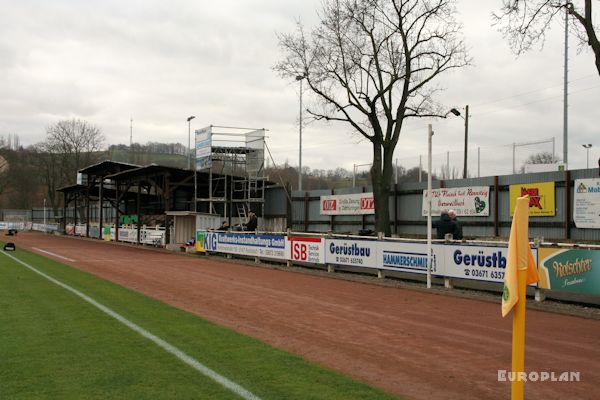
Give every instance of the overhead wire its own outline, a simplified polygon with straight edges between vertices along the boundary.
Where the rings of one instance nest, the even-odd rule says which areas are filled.
[[[542,88],[536,89],[530,91],[524,92],[519,93],[505,97],[500,98],[495,100],[491,100],[486,102],[473,104],[474,107],[479,107],[500,102],[506,100],[542,91],[557,87],[562,87],[563,83],[562,83]],[[591,74],[576,78],[568,81],[568,83],[572,83],[577,81],[591,77],[595,77],[595,74]]]

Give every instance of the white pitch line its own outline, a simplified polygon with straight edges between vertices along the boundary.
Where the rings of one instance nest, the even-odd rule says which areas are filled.
[[[60,255],[55,253],[38,248],[34,247],[32,247],[32,249],[46,254],[66,260],[66,261],[75,262],[76,260],[63,256]]]
[[[115,319],[132,330],[151,341],[186,364],[200,372],[246,400],[260,400],[260,398],[236,383],[221,375],[169,343],[127,319],[121,315],[74,288],[52,277],[21,260],[3,251],[4,255],[12,259],[55,284],[69,291]]]

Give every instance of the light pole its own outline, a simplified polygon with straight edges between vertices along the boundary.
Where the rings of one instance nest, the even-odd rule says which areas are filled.
[[[586,168],[590,169],[589,168],[589,151],[592,146],[592,144],[585,144],[581,145],[586,149]]]
[[[464,119],[465,124],[464,143],[464,158],[463,175],[463,179],[467,179],[467,166],[468,144],[468,135],[469,109],[469,105],[465,105],[465,114],[464,118],[457,109],[453,108],[449,111],[456,116],[459,116]]]
[[[43,222],[44,228],[43,226],[44,233],[46,230],[46,198],[44,198],[43,201]]]
[[[296,80],[300,82],[299,107],[299,168],[298,175],[299,173],[298,184],[298,190],[301,191],[302,189],[302,103],[303,87],[302,83],[306,76],[305,74],[296,76]]]
[[[427,193],[427,263],[427,289],[431,288],[432,253],[432,214],[431,216],[432,208],[432,160],[432,138],[433,134],[432,125],[428,124],[428,148]]]
[[[192,170],[191,163],[191,143],[190,139],[191,135],[191,123],[190,121],[196,117],[194,116],[190,116],[187,118],[188,126],[188,169]]]

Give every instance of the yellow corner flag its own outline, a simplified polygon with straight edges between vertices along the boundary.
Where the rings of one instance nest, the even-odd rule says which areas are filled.
[[[522,270],[526,271],[525,278],[525,285],[535,283],[539,280],[536,264],[529,244],[528,229],[528,224],[529,200],[528,196],[518,198],[514,212],[509,241],[508,250],[507,265],[505,273],[504,286],[502,298],[502,316],[505,317],[519,300],[518,270]],[[525,296],[523,290],[522,300],[525,301]]]
[[[526,286],[539,280],[536,266],[529,243],[528,231],[529,196],[518,197],[514,212],[509,241],[507,263],[502,300],[502,317],[506,316],[513,308],[512,357],[512,365],[511,372],[515,378],[511,380],[511,400],[522,400],[524,396],[524,365],[525,343],[525,320]]]

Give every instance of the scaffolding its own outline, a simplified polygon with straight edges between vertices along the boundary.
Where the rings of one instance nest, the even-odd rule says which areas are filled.
[[[245,223],[249,212],[254,212],[258,215],[263,216],[266,178],[264,174],[265,134],[265,129],[258,129],[218,126],[211,125],[195,131],[196,147],[196,170],[208,172],[208,197],[196,198],[196,201],[209,203],[209,213],[224,215],[226,219],[236,216],[240,224]]]

